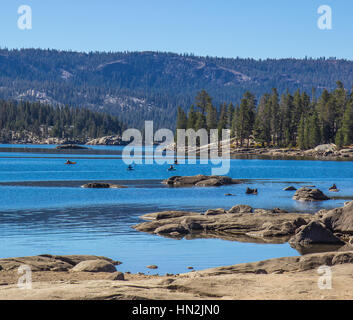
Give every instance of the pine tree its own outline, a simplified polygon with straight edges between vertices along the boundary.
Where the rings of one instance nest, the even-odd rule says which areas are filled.
[[[188,120],[186,115],[184,111],[181,107],[178,107],[177,118],[177,129],[187,129],[187,124]]]
[[[344,136],[342,128],[340,128],[337,132],[335,139],[335,143],[339,149],[340,148],[344,145]]]
[[[217,129],[217,111],[215,107],[211,104],[208,104],[206,110],[207,111],[206,115],[206,119],[207,129],[209,130],[213,129]]]
[[[231,102],[228,106],[227,115],[227,128],[230,129],[231,129],[232,125],[233,118],[234,112],[234,106]]]
[[[272,94],[270,97],[269,102],[271,118],[271,131],[272,141],[274,145],[278,144],[280,128],[280,110],[278,94],[277,90],[275,89],[276,88],[272,89]]]
[[[319,125],[318,120],[318,116],[316,112],[314,112],[312,116],[310,118],[308,122],[308,131],[309,129],[307,145],[308,148],[313,148],[320,144],[321,138],[321,134]]]
[[[205,90],[201,90],[203,91],[198,92],[196,98],[196,105],[200,110],[203,115],[204,115],[209,105],[212,105],[212,99],[209,95]]]
[[[306,149],[305,140],[305,119],[303,113],[302,116],[301,116],[298,128],[298,145],[299,149],[304,150]]]
[[[200,129],[206,129],[207,127],[206,122],[206,118],[201,112],[197,112],[196,116],[195,129],[197,132]]]
[[[228,112],[226,104],[224,104],[226,103],[222,104],[220,112],[220,116],[219,117],[217,129],[218,129],[218,136],[221,141],[222,135],[222,131],[223,129],[227,129],[227,124],[228,120],[227,116]]]
[[[271,142],[271,110],[269,102],[269,98],[270,98],[269,94],[265,94],[260,100],[259,105],[257,111],[255,123],[254,128],[254,135],[257,141],[261,143],[263,145],[266,143],[268,146]]]
[[[353,142],[353,103],[351,102],[347,107],[344,113],[343,119],[342,122],[342,126],[343,144],[346,145],[351,145]]]
[[[197,115],[194,109],[194,105],[192,105],[189,111],[188,116],[187,125],[187,129],[195,129],[197,117]]]

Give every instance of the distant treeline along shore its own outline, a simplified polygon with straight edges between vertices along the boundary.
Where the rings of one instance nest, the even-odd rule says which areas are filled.
[[[257,102],[254,94],[248,91],[243,95],[240,104],[225,103],[218,107],[213,104],[211,96],[204,90],[200,91],[196,97],[194,106],[193,104],[186,113],[182,108],[178,107],[177,129],[193,129],[198,130],[202,128],[211,129],[218,128],[221,137],[221,129],[230,129],[232,137],[236,139],[236,145],[241,146],[255,145],[260,146],[293,147],[298,147],[303,150],[312,148],[320,144],[333,143],[340,147],[353,144],[353,93],[345,89],[342,82],[338,81],[336,89],[331,92],[324,89],[320,97],[316,97],[314,89],[310,94],[297,90],[293,95],[288,92],[279,96],[278,90],[274,88],[271,93],[265,94]]]
[[[94,112],[83,108],[59,107],[55,108],[49,105],[44,105],[40,103],[9,101],[0,100],[0,137],[1,141],[11,141],[16,138],[24,138],[30,133],[39,138],[57,138],[79,140],[85,141],[86,140],[109,135],[117,134],[121,134],[123,127],[121,123],[116,117],[102,113]]]

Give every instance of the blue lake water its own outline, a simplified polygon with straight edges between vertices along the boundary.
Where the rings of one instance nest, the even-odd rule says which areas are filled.
[[[237,204],[247,204],[257,208],[272,208],[277,207],[296,212],[315,212],[320,209],[342,206],[345,201],[353,198],[353,162],[277,160],[231,160],[231,168],[228,176],[238,179],[249,179],[243,184],[212,188],[168,188],[159,182],[173,175],[211,174],[211,165],[178,165],[176,172],[167,172],[168,165],[139,165],[130,173],[118,154],[121,147],[92,147],[95,151],[117,151],[117,155],[91,154],[51,154],[29,150],[24,153],[23,148],[32,146],[12,146],[15,150],[0,152],[0,234],[1,238],[0,257],[11,257],[44,254],[90,254],[103,255],[123,262],[117,270],[148,273],[146,266],[152,264],[159,265],[158,274],[187,272],[187,266],[193,266],[195,270],[299,254],[287,244],[258,244],[234,242],[214,239],[186,240],[174,240],[138,232],[130,227],[140,222],[139,215],[167,209],[204,211],[210,208],[229,208]],[[283,187],[294,186],[314,185],[331,196],[339,196],[336,200],[307,204],[292,200],[293,192],[283,192]],[[81,182],[103,180],[124,182],[130,188],[101,190],[79,188]],[[259,196],[244,195],[247,186],[259,189]],[[334,182],[342,191],[337,194],[329,194],[328,189]],[[65,166],[65,159],[77,161],[77,165]],[[226,197],[225,193],[233,193],[234,197]],[[49,151],[53,146],[45,146]],[[19,147],[21,152],[13,152]],[[42,145],[35,148],[44,149]]]

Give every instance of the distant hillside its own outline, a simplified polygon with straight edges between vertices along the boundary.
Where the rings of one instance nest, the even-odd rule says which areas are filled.
[[[18,142],[41,143],[54,138],[58,141],[78,141],[84,143],[92,139],[109,135],[120,135],[124,129],[122,124],[116,117],[105,114],[90,111],[90,110],[79,108],[59,107],[55,108],[51,106],[36,102],[26,102],[4,101],[0,101],[0,142],[5,143]]]
[[[347,89],[353,86],[353,62],[344,60],[326,59],[299,59],[265,60],[216,58],[153,52],[102,53],[98,52],[90,53],[68,52],[35,49],[13,50],[1,49],[0,54],[0,98],[43,102],[55,105],[66,104],[85,107],[95,111],[104,111],[116,116],[129,126],[141,127],[144,120],[154,120],[157,127],[174,127],[178,105],[187,108],[192,104],[197,92],[204,88],[213,98],[216,105],[225,102],[239,103],[244,91],[249,90],[258,97],[276,87],[280,94],[288,90],[293,93],[297,88],[311,93],[313,86],[319,95],[325,87],[329,90],[335,89],[337,79],[342,81]]]

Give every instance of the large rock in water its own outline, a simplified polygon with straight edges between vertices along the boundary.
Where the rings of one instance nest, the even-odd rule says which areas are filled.
[[[348,203],[343,207],[334,209],[324,214],[321,220],[325,225],[328,228],[334,232],[344,234],[353,235],[353,201]]]
[[[101,272],[113,273],[117,272],[115,266],[111,263],[105,260],[86,260],[88,261],[83,261],[78,264],[73,268],[69,271],[74,272]]]
[[[195,176],[174,176],[162,181],[162,183],[172,186],[197,186],[201,187],[214,186],[219,186],[223,185],[236,184],[240,183],[240,181],[232,179],[232,178],[224,176],[213,176],[197,175]]]
[[[294,200],[303,201],[320,201],[329,200],[329,196],[328,198],[321,190],[317,189],[313,189],[304,187],[298,190],[297,191],[293,197]]]
[[[319,221],[313,221],[299,228],[297,232],[289,241],[290,244],[295,246],[299,245],[300,246],[304,246],[312,244],[345,244],[341,240],[332,233],[325,225],[325,224]]]

